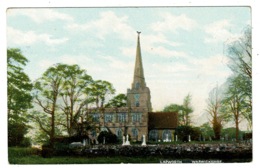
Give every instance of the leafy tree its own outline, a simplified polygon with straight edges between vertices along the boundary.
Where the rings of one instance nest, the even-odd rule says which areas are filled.
[[[251,27],[249,26],[244,29],[244,31],[243,36],[242,36],[236,40],[227,44],[226,46],[227,48],[227,54],[230,59],[229,67],[234,73],[246,76],[251,79],[252,79],[252,38]]]
[[[125,107],[126,105],[127,98],[125,94],[119,94],[117,95],[110,100],[109,101],[105,106],[106,107]]]
[[[104,107],[105,101],[107,96],[112,95],[115,93],[115,90],[113,86],[110,82],[101,80],[97,80],[93,82],[87,90],[87,91],[90,95],[95,101],[96,107],[99,108],[101,107],[102,108]]]
[[[179,111],[184,109],[182,105],[175,104],[171,104],[169,105],[164,107],[163,112],[179,112]]]
[[[230,128],[226,128],[222,130],[221,136],[226,139],[229,140],[235,138],[236,138],[236,133],[237,135],[236,130],[236,128],[234,127],[228,127]],[[240,130],[238,134],[240,138],[241,137],[243,136],[243,132],[241,131]]]
[[[243,111],[246,111],[247,109],[248,108],[246,103],[245,102],[245,98],[240,86],[241,85],[243,85],[243,77],[240,75],[236,76],[232,76],[227,80],[228,84],[228,87],[226,91],[224,99],[222,100],[223,104],[222,112],[224,116],[227,121],[231,121],[230,120],[235,122],[236,134],[236,139],[238,142],[239,130],[239,123],[242,121],[243,117]]]
[[[193,111],[192,107],[191,106],[191,98],[192,98],[190,94],[189,94],[184,98],[183,105],[182,104],[183,108],[182,115],[183,119],[182,117],[183,123],[183,125],[190,125],[191,123],[191,121],[190,116]]]
[[[178,126],[176,129],[175,134],[178,135],[178,139],[180,139],[182,141],[188,141],[188,137],[190,134],[191,140],[199,140],[199,138],[201,134],[200,128],[196,127],[186,126],[188,125],[181,125],[183,126]]]
[[[24,72],[23,67],[27,64],[28,60],[24,57],[19,49],[12,48],[7,50],[7,68],[8,94],[7,98],[8,102],[8,144],[10,146],[19,146],[25,139],[24,135],[28,132],[27,117],[27,110],[32,108],[32,97],[30,93],[32,89],[32,85],[28,75]]]
[[[239,76],[239,80],[244,82],[240,82],[240,85],[235,86],[238,87],[240,91],[244,98],[243,99],[243,104],[247,106],[247,110],[246,110],[241,113],[248,122],[250,128],[252,128],[252,38],[251,27],[249,26],[244,29],[244,31],[243,36],[232,42],[227,44],[227,54],[230,59],[229,65],[230,69],[234,72],[234,76]]]
[[[190,115],[193,111],[192,107],[191,106],[191,95],[189,94],[184,98],[183,103],[182,105],[175,104],[171,104],[167,106],[164,107],[163,111],[166,112],[178,112],[178,117],[180,126],[181,125],[189,125],[191,124]]]
[[[202,136],[205,136],[203,137],[208,138],[214,136],[214,132],[212,127],[211,127],[209,122],[207,122],[203,124],[200,126],[201,133],[202,131]]]
[[[209,96],[207,100],[207,107],[206,111],[210,114],[211,118],[210,121],[213,127],[214,132],[215,136],[215,139],[219,140],[221,135],[222,123],[223,118],[222,117],[220,113],[222,97],[221,95],[220,88],[217,86],[211,90],[209,94]]]
[[[83,118],[82,113],[84,109],[84,106],[86,106],[92,101],[88,99],[88,93],[85,91],[88,86],[92,83],[92,77],[87,74],[85,70],[81,70],[79,66],[77,65],[73,65],[59,64],[60,70],[59,74],[60,73],[62,77],[61,84],[62,82],[62,88],[60,94],[63,104],[59,103],[59,106],[64,113],[66,122],[60,122],[58,123],[66,127],[68,134],[71,136],[75,130],[79,117]]]
[[[57,113],[58,103],[58,97],[61,92],[62,86],[62,73],[63,66],[59,64],[56,64],[45,71],[41,78],[37,79],[35,83],[34,84],[34,93],[35,103],[42,109],[38,111],[34,111],[34,112],[31,116],[39,125],[42,131],[43,131],[49,136],[50,140],[50,144],[52,147],[54,143],[55,133],[55,114]]]

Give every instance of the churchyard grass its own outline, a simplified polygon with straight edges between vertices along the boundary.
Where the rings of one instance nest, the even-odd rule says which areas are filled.
[[[89,157],[91,158],[80,156],[54,156],[50,158],[44,158],[39,154],[38,154],[36,149],[30,148],[10,147],[9,146],[8,151],[9,156],[8,156],[10,165],[11,164],[99,164],[112,163],[110,164],[116,163],[114,164],[123,163],[160,163],[160,158],[150,157],[145,157],[147,158],[141,157],[128,157],[122,156],[112,157],[106,156],[108,157]]]

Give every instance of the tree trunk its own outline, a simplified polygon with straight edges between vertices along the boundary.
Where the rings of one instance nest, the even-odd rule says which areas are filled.
[[[236,128],[236,140],[238,143],[239,139],[239,123],[237,117],[235,122]]]

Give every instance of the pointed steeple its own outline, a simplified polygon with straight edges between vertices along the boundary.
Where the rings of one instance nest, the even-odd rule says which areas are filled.
[[[146,87],[146,85],[144,75],[142,60],[141,52],[140,39],[140,33],[142,33],[137,31],[138,35],[137,39],[136,56],[135,64],[134,75],[132,86],[132,89],[135,88],[137,89],[141,87],[142,88]]]

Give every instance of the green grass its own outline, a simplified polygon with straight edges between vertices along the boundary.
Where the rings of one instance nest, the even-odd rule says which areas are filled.
[[[73,156],[67,156],[59,157],[57,156],[49,158],[43,158],[42,156],[38,155],[37,156],[37,151],[36,149],[28,148],[18,148],[12,147],[8,149],[9,156],[8,156],[10,165],[11,164],[93,164],[118,163],[160,163],[161,158],[151,157],[125,157],[121,156],[113,157],[106,156],[108,157],[83,157],[77,156],[79,157]]]

